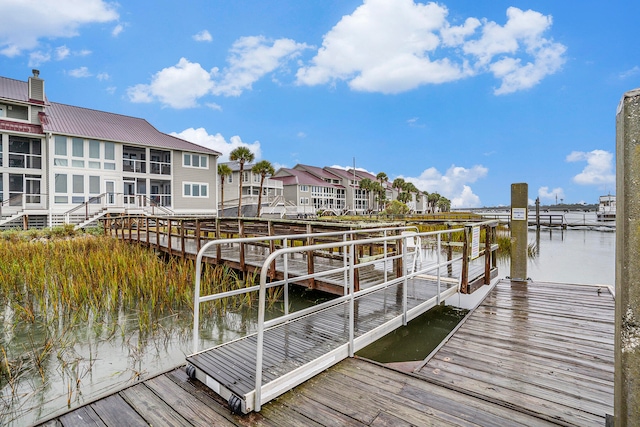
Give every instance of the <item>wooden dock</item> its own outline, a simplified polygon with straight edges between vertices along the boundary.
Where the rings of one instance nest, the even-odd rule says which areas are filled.
[[[183,367],[152,378],[45,422],[45,426],[133,426],[156,425],[203,426],[410,426],[604,426],[606,414],[613,414],[613,379],[614,301],[608,287],[532,282],[517,285],[503,279],[492,290],[480,305],[468,315],[441,346],[412,372],[400,372],[376,363],[355,358],[346,359],[262,407],[261,412],[242,416],[230,413],[226,402],[199,381],[189,379]]]

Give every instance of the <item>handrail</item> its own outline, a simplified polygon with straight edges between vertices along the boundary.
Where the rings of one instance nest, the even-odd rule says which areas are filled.
[[[288,240],[296,239],[326,237],[345,235],[343,236],[352,235],[374,232],[383,232],[386,238],[388,232],[412,229],[417,230],[416,226],[404,226],[400,227],[376,228],[358,230],[349,230],[332,232],[316,233],[306,233],[282,235],[251,237],[220,239],[207,242],[199,251],[196,258],[196,263],[194,295],[194,316],[193,339],[193,352],[198,353],[199,321],[199,303],[205,302],[259,290],[261,286],[257,285],[223,293],[215,294],[204,296],[200,296],[202,265],[202,260],[208,250],[213,247],[229,243],[237,243],[242,244],[247,243],[279,240],[283,240],[283,245],[287,245]],[[322,249],[322,245],[310,245],[305,251]],[[342,246],[336,242],[328,244],[332,247]],[[396,240],[402,237],[398,235],[394,235],[392,240]],[[357,244],[361,244],[367,240],[356,240]],[[288,305],[285,300],[285,310],[288,310]],[[302,247],[296,247],[297,250]]]
[[[417,272],[408,272],[406,260],[406,249],[408,239],[412,239],[416,236],[437,236],[438,247],[440,247],[441,235],[460,231],[464,229],[451,229],[400,236],[388,236],[358,240],[347,240],[339,242],[279,249],[268,255],[263,264],[260,274],[256,358],[254,406],[254,411],[260,411],[261,405],[262,374],[264,335],[265,329],[286,322],[303,315],[299,313],[287,314],[265,323],[267,277],[268,268],[277,258],[291,253],[342,247],[345,254],[349,251],[348,265],[331,270],[331,273],[342,271],[349,271],[349,290],[348,294],[329,302],[305,310],[304,315],[330,307],[345,302],[349,302],[349,354],[353,357],[354,349],[354,303],[356,298],[371,293],[395,283],[404,282],[403,291],[403,323],[406,324],[407,308],[407,279],[432,270],[438,270],[438,289],[437,298],[440,299],[440,268],[464,258],[462,256],[450,261],[441,264],[438,253],[437,263]],[[399,239],[403,242],[402,254],[393,257],[402,257],[404,269],[403,276],[370,288],[356,292],[354,291],[355,245],[381,243]],[[278,281],[269,285],[282,284],[286,281]]]

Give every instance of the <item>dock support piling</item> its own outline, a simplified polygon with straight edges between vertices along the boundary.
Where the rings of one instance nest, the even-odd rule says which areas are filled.
[[[636,425],[640,419],[640,261],[640,194],[640,88],[624,94],[618,106],[616,117],[616,187],[617,197],[616,238],[615,345],[614,415],[616,427],[624,427]]]
[[[511,185],[511,216],[510,220],[511,240],[511,252],[510,275],[512,282],[525,282],[527,279],[527,249],[528,243],[527,239],[528,229],[528,183],[515,183]]]

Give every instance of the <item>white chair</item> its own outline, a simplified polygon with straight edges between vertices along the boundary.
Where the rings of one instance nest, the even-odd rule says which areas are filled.
[[[405,243],[404,248],[407,257],[411,256],[411,260],[407,263],[412,267],[407,271],[411,273],[415,272],[418,259],[422,263],[423,257],[421,247],[421,239],[416,232],[412,231],[403,231],[401,234]]]

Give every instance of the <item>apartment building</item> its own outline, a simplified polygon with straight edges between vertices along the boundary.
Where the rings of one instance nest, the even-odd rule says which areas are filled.
[[[232,171],[231,175],[225,177],[224,182],[219,177],[220,194],[224,194],[224,200],[219,203],[219,209],[224,203],[225,216],[232,216],[237,215],[237,209],[239,198],[239,191],[241,187],[243,212],[243,216],[255,216],[257,213],[257,204],[259,199],[261,175],[253,173],[251,170],[254,164],[245,164],[243,169],[242,176],[240,176],[240,167],[238,162],[224,162]],[[274,179],[271,177],[265,177],[262,187],[262,195],[261,202],[262,204],[261,213],[268,214],[276,212],[281,212],[284,206],[283,187],[282,181]],[[241,178],[242,186],[238,185]]]
[[[35,70],[27,82],[0,77],[0,211],[0,227],[31,226],[50,226],[68,222],[84,225],[108,213],[147,212],[188,215],[217,215],[217,164],[218,152],[161,132],[143,119],[52,102],[45,96],[45,82]]]

